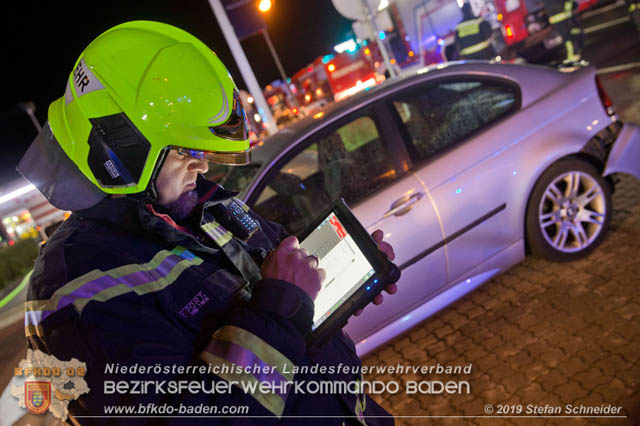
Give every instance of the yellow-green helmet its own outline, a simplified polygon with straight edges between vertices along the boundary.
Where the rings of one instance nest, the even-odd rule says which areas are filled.
[[[68,79],[65,95],[49,105],[48,120],[53,135],[66,155],[77,167],[81,173],[103,192],[109,194],[134,194],[146,191],[164,151],[170,147],[181,148],[201,157],[227,164],[247,164],[250,158],[250,148],[244,111],[236,86],[224,65],[204,43],[181,29],[165,24],[147,21],[133,21],[111,28],[94,40],[81,54]]]

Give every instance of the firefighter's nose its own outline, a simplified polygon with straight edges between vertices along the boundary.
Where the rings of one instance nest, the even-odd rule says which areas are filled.
[[[209,168],[209,164],[207,160],[201,159],[192,158],[190,161],[189,168],[192,171],[203,174],[207,172]]]

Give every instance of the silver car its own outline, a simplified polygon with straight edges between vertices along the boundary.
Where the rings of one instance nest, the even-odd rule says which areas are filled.
[[[345,329],[357,343],[358,353],[365,354],[523,259],[528,252],[553,260],[569,261],[590,253],[603,239],[612,213],[613,173],[629,173],[640,179],[640,128],[619,122],[592,66],[559,71],[541,66],[481,63],[455,63],[427,68],[410,77],[391,82],[338,103],[291,128],[283,130],[254,149],[253,164],[239,168],[215,167],[208,175],[230,189],[242,191],[240,196],[262,216],[283,224],[291,234],[299,233],[335,198],[343,196],[359,219],[370,231],[381,228],[396,251],[396,264],[403,270],[398,293],[379,306],[368,306],[362,315],[352,318]]]

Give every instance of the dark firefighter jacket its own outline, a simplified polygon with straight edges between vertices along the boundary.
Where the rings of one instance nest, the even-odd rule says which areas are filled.
[[[572,17],[575,9],[576,9],[577,3],[573,0],[559,1],[561,0],[544,0],[543,2],[549,19],[549,23],[553,25],[558,24],[567,20]]]
[[[249,406],[249,411],[242,416],[207,418],[209,424],[298,424],[349,425],[353,424],[390,425],[394,420],[370,398],[356,392],[315,392],[313,386],[296,393],[293,386],[257,388],[255,392],[241,390],[241,383],[323,382],[332,381],[357,382],[362,376],[341,370],[332,374],[293,374],[295,366],[360,366],[353,342],[340,331],[321,348],[306,349],[303,336],[312,323],[313,303],[303,290],[290,283],[277,280],[259,280],[251,286],[238,270],[250,276],[269,250],[275,247],[282,236],[282,227],[250,214],[262,228],[245,243],[235,238],[208,214],[212,206],[231,199],[234,194],[201,178],[197,184],[202,203],[196,209],[202,232],[186,232],[181,226],[134,198],[107,198],[94,207],[74,213],[42,248],[29,284],[25,322],[30,347],[53,355],[63,362],[75,358],[87,365],[85,380],[91,390],[69,405],[73,415],[105,416],[105,405],[136,407],[134,413],[159,414],[157,406],[172,406],[176,409],[201,406]],[[164,387],[119,393],[105,385],[105,381],[126,381],[130,384],[145,380],[169,382],[183,380],[200,382],[207,389],[222,381],[239,383],[226,391],[210,393],[182,391],[171,393]],[[181,423],[190,420],[183,417],[135,419],[77,417],[81,424],[104,423]],[[180,374],[159,367],[200,365],[219,368],[217,374]],[[153,374],[117,374],[111,369],[117,366],[158,366]],[[227,249],[227,254],[210,240],[215,239]],[[238,368],[257,366],[263,368],[250,371]],[[295,416],[317,416],[303,419]]]
[[[459,55],[464,58],[471,58],[476,59],[474,55],[484,51],[489,52],[487,59],[492,56],[491,37],[492,32],[489,24],[481,17],[478,18],[472,17],[461,22],[456,26],[456,32],[455,36],[456,44],[459,50]]]

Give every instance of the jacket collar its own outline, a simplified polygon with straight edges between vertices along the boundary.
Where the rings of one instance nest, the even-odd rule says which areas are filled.
[[[149,221],[149,216],[157,216],[145,207],[145,203],[141,200],[134,197],[127,196],[118,198],[108,197],[104,199],[94,206],[83,210],[79,210],[74,213],[83,218],[96,220],[104,222],[109,222],[126,229],[133,228],[139,229],[141,221],[143,225]],[[208,180],[199,174],[196,184],[196,191],[199,197],[198,205],[194,208],[194,212],[202,211],[200,206],[209,201],[221,201],[234,197],[237,193],[226,189],[214,182]],[[158,205],[153,205],[153,209],[158,213],[166,213],[166,209]]]

